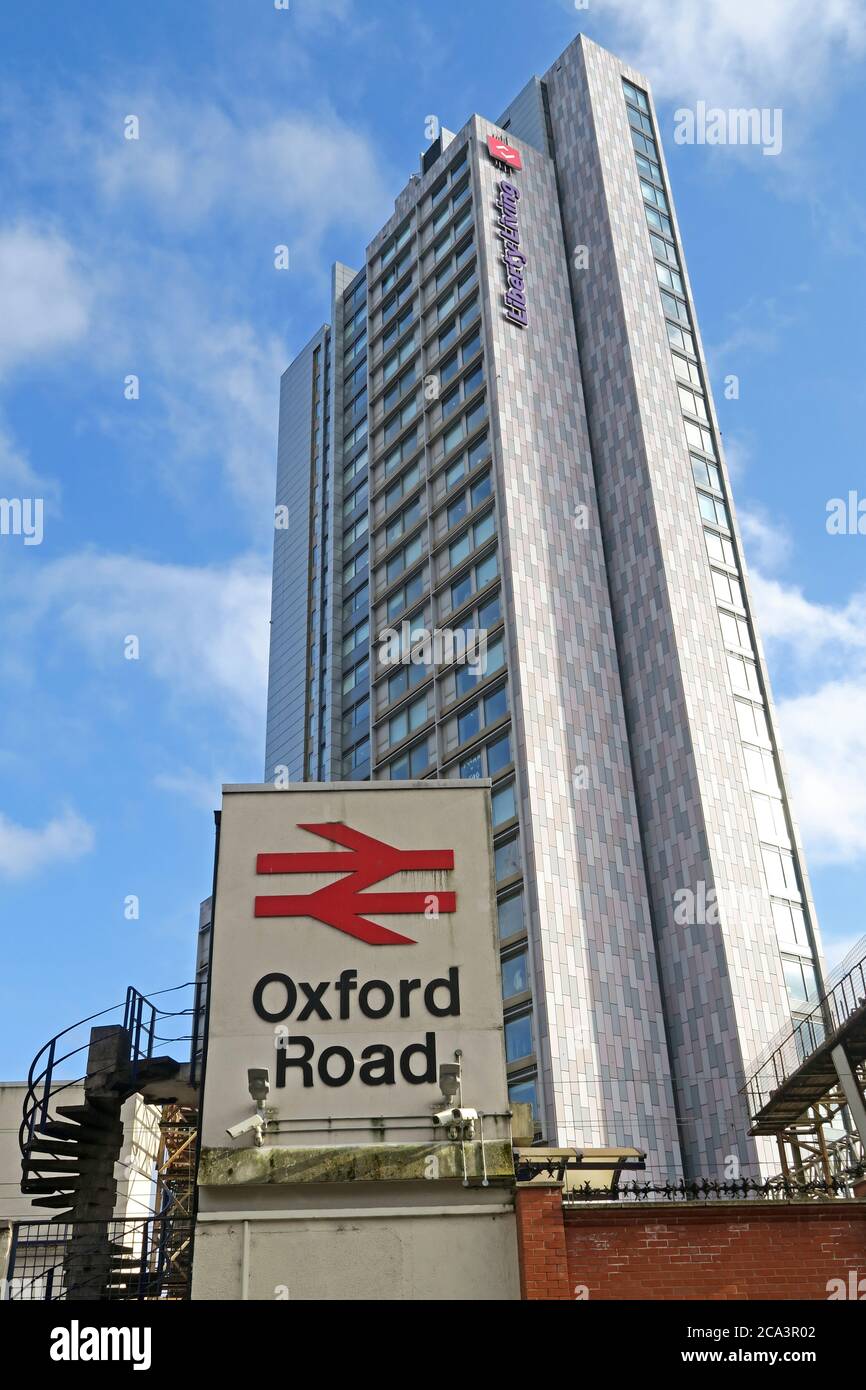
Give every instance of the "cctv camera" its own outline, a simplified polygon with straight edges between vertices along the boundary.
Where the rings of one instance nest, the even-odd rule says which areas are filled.
[[[248,1087],[251,1098],[259,1104],[263,1103],[268,1097],[270,1086],[269,1072],[267,1068],[248,1068]]]
[[[433,1124],[435,1128],[441,1126],[446,1127],[455,1124],[455,1119],[459,1112],[453,1108],[449,1108],[434,1113],[433,1118]]]
[[[473,1139],[475,1131],[475,1122],[478,1118],[478,1113],[476,1109],[452,1107],[448,1109],[433,1113],[433,1127],[444,1127],[447,1131],[449,1139]]]
[[[257,1145],[261,1145],[263,1141],[264,1118],[258,1113],[227,1128],[227,1133],[231,1138],[236,1139],[251,1131],[255,1131],[255,1141]]]

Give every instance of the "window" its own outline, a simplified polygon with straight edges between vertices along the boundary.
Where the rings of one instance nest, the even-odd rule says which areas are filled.
[[[394,414],[386,424],[384,430],[384,443],[389,443],[410,423],[417,413],[418,405],[418,398],[417,394]]]
[[[412,235],[412,225],[411,219],[402,226],[386,244],[381,253],[380,260],[381,266],[386,266],[397,252],[407,243]]]
[[[411,528],[419,518],[421,510],[420,497],[417,497],[397,515],[386,527],[386,543],[389,547],[407,530]]]
[[[509,1063],[531,1055],[533,1050],[531,1013],[527,1012],[519,1017],[507,1020],[505,1024],[505,1039],[506,1061]]]
[[[766,745],[770,745],[770,738],[765,713],[763,707],[740,700],[735,700],[735,705],[741,737],[745,740],[756,742]],[[758,785],[764,786],[763,766],[761,772],[761,778]],[[775,780],[775,772],[772,779]]]
[[[424,571],[420,570],[402,586],[389,596],[387,603],[387,613],[389,620],[393,620],[420,597],[424,589]]]
[[[486,542],[495,532],[495,523],[492,509],[465,531],[461,537],[451,543],[449,547],[449,562],[452,567],[460,563],[473,550]]]
[[[367,568],[369,555],[368,548],[364,546],[344,567],[343,574],[344,582],[347,582],[355,577]]]
[[[691,421],[684,420],[686,437],[690,446],[699,449],[715,458],[715,450],[710,430]]]
[[[651,137],[653,133],[652,125],[648,116],[631,108],[628,108],[628,114],[629,122],[633,129],[637,130],[646,135]]]
[[[744,746],[743,750],[749,787],[754,791],[768,791],[780,797],[781,793],[772,752],[765,749]],[[759,712],[763,715],[763,709]]]
[[[414,293],[415,286],[414,281],[414,276],[410,276],[386,302],[381,309],[383,326],[389,321]]]
[[[700,486],[710,487],[722,493],[721,474],[717,465],[693,455],[691,457],[694,480]]]
[[[656,269],[657,280],[662,287],[669,289],[682,296],[685,297],[685,292],[682,280],[678,271],[673,269],[670,265],[663,265],[656,262]]]
[[[347,320],[344,329],[344,341],[349,342],[357,331],[359,331],[366,321],[366,306],[360,308],[352,317]]]
[[[745,619],[721,611],[719,615],[723,638],[726,646],[751,651],[751,640],[748,625]]]
[[[720,499],[712,497],[700,491],[697,495],[701,514],[703,520],[727,530],[730,530],[729,520],[725,503]]]
[[[369,521],[368,515],[365,513],[344,531],[344,548],[350,546],[367,532]]]
[[[673,232],[672,225],[667,217],[658,212],[656,208],[645,205],[645,211],[647,223],[651,228],[661,232],[673,241]]]
[[[452,583],[450,592],[452,608],[458,608],[475,592],[486,586],[498,573],[498,560],[496,550],[491,555],[487,556],[474,567],[459,579]]]
[[[369,584],[365,582],[344,602],[343,607],[344,620],[349,620],[357,613],[367,606],[369,595]]]
[[[805,1006],[808,1002],[817,998],[817,984],[814,969],[811,963],[799,959],[783,958],[784,974],[790,1000],[793,1007],[798,1008]]]
[[[801,947],[808,947],[808,938],[804,913],[802,907],[794,903],[774,900],[772,904],[773,916],[779,943],[794,944]]]
[[[772,843],[790,844],[785,819],[782,799],[759,793],[753,793],[752,800],[760,839]]]
[[[477,664],[460,666],[455,673],[456,692],[459,698],[469,693],[478,681],[497,672],[504,664],[504,642],[501,637],[488,646],[481,662],[480,671]],[[476,639],[473,633],[470,640],[473,644],[470,651],[476,653]]]
[[[510,763],[512,759],[510,741],[510,734],[506,734],[488,744],[486,749],[487,763],[487,772],[490,777],[494,776]]]
[[[384,334],[382,340],[382,351],[387,351],[393,343],[397,341],[412,322],[414,317],[414,309],[411,305],[406,309],[402,311]]]
[[[708,421],[706,405],[702,394],[698,394],[683,386],[679,386],[678,391],[681,408],[686,412],[696,416],[704,421]]]
[[[640,108],[644,112],[649,113],[648,98],[644,92],[636,87],[631,83],[623,79],[623,87],[626,100],[635,106]]]
[[[458,719],[458,742],[463,743],[475,736],[480,730],[480,720],[481,714],[480,705],[476,704],[467,709]]]
[[[659,166],[651,159],[640,153],[636,153],[636,159],[637,165],[640,172],[643,176],[655,182],[661,186],[663,182]]]
[[[411,663],[402,667],[388,679],[388,702],[390,703],[399,698],[428,675],[428,668],[420,663]]]
[[[705,530],[705,540],[708,553],[711,560],[718,561],[728,565],[732,568],[736,569],[736,560],[732,544],[726,537],[719,536],[717,533]]]
[[[668,207],[665,195],[661,189],[655,187],[642,178],[640,181],[641,192],[646,203],[653,205],[664,213],[668,213]]]
[[[410,457],[417,447],[418,439],[418,431],[416,427],[403,438],[388,454],[384,460],[384,473],[387,477],[398,468],[400,464]]]
[[[516,893],[499,901],[497,906],[500,937],[507,938],[518,935],[525,930],[523,908],[523,889]],[[497,880],[508,875],[497,872]]]
[[[366,469],[368,461],[368,451],[365,447],[344,469],[344,485],[348,484],[361,473]]]
[[[527,992],[529,988],[528,965],[528,954],[525,948],[520,951],[503,959],[501,967],[502,979],[502,994],[504,999]]]
[[[689,383],[697,388],[701,387],[700,375],[696,364],[674,353],[672,359],[675,373],[679,380]]]
[[[343,513],[344,517],[348,517],[355,509],[367,503],[368,499],[368,486],[366,480],[346,496],[343,503]]]
[[[539,1117],[539,1108],[537,1090],[537,1079],[533,1077],[522,1079],[508,1084],[508,1095],[511,1102],[521,1104],[530,1104],[532,1111],[533,1120],[537,1121]]]
[[[412,490],[420,480],[420,464],[417,460],[412,466],[403,473],[395,484],[386,491],[384,500],[386,511],[390,510],[405,494]]]
[[[510,734],[506,733],[470,755],[458,764],[457,773],[461,778],[477,778],[485,776],[494,776],[511,762],[510,742]]]
[[[431,764],[431,753],[428,739],[424,739],[420,743],[415,745],[406,753],[388,765],[388,775],[391,780],[402,780],[422,776],[429,768]]]
[[[346,634],[343,639],[342,648],[344,657],[350,654],[355,647],[368,640],[369,636],[369,623],[364,621]]]
[[[687,308],[685,303],[665,291],[662,291],[661,298],[665,314],[668,318],[677,320],[684,325],[688,325],[689,321]]]
[[[679,266],[676,250],[673,245],[663,239],[659,236],[651,232],[650,239],[654,254],[657,259],[664,261],[676,268]]]
[[[428,720],[428,700],[426,694],[412,702],[406,707],[390,718],[388,728],[388,744],[394,745],[416,731]]]
[[[730,603],[731,607],[738,607],[738,609],[745,609],[740,586],[740,580],[736,580],[729,574],[724,574],[719,570],[709,570],[713,577],[713,588],[720,603]]]
[[[732,687],[736,693],[747,694],[759,699],[761,695],[760,687],[757,676],[757,670],[754,662],[728,652],[727,660]]]
[[[671,346],[678,348],[695,356],[694,342],[691,333],[685,329],[672,323],[666,324],[669,341]]]
[[[343,675],[342,690],[343,694],[347,694],[363,681],[367,679],[369,668],[369,662],[368,658],[364,658],[351,669]]]
[[[345,714],[342,723],[343,738],[348,742],[354,737],[359,729],[366,727],[369,720],[369,698],[365,697]]]
[[[366,418],[344,437],[344,448],[346,452],[350,452],[352,448],[366,438],[368,431],[368,423]]]
[[[784,849],[762,845],[762,853],[768,885],[770,892],[795,896],[799,894],[792,853]]]
[[[494,829],[504,824],[515,817],[517,813],[515,795],[515,781],[511,780],[494,788],[492,792],[492,816]]]
[[[632,127],[631,131],[632,143],[634,148],[637,153],[642,153],[653,159],[657,159],[657,151],[654,138]]]
[[[363,363],[358,366],[346,377],[344,385],[344,393],[346,397],[350,397],[366,383],[366,364]]]
[[[400,366],[407,362],[416,350],[416,334],[413,332],[400,346],[398,350],[385,362],[383,369],[383,383],[388,382],[393,376]]]
[[[342,761],[342,772],[344,777],[351,777],[358,769],[369,761],[369,739],[365,738],[362,742],[356,745]]]
[[[386,578],[389,583],[397,577],[410,565],[419,558],[422,552],[422,538],[420,534],[388,560],[386,568]]]

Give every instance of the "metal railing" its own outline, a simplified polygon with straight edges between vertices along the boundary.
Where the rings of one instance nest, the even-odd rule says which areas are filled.
[[[98,1012],[62,1030],[40,1049],[29,1068],[18,1145],[25,1156],[33,1140],[52,1118],[51,1105],[69,1088],[82,1086],[86,1076],[80,1069],[86,1058],[90,1043],[90,1025],[96,1020],[110,1021],[112,1015],[122,1019],[122,1025],[130,1039],[129,1060],[133,1081],[140,1063],[153,1057],[155,1042],[192,1042],[193,1065],[200,1048],[202,985],[195,987],[192,1009],[169,1012],[158,1010],[152,1000],[131,986],[127,989],[125,1001]],[[190,1016],[193,1024],[192,1036],[162,1038],[157,1035],[157,1021]],[[192,981],[175,989],[193,989]],[[172,993],[176,990],[166,990],[158,994]]]
[[[107,1274],[93,1275],[93,1288],[87,1291],[96,1299],[114,1301],[185,1300],[189,1298],[193,1228],[191,1218],[166,1215],[137,1219],[119,1219],[101,1223],[20,1220],[14,1223],[7,1272],[0,1291],[0,1298],[9,1301],[64,1301],[66,1297],[66,1262],[71,1240],[92,1226],[101,1239],[107,1238],[112,1260]]]
[[[859,958],[849,967],[850,955],[843,964],[846,972],[831,984],[809,1012],[774,1042],[760,1060],[743,1088],[752,1118],[758,1115],[773,1095],[792,1074],[851,1018],[866,1002],[866,937],[855,948]]]
[[[788,1202],[827,1199],[854,1198],[854,1185],[866,1176],[866,1164],[861,1163],[830,1178],[798,1182],[778,1178],[767,1180],[747,1178],[715,1181],[707,1179],[660,1183],[632,1181],[603,1188],[593,1188],[589,1182],[581,1186],[571,1186],[563,1190],[562,1196],[565,1206],[579,1206],[589,1202],[630,1202],[709,1203],[717,1201],[783,1201]]]

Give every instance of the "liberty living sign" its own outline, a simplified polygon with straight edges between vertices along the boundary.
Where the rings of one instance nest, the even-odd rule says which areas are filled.
[[[268,1067],[272,1087],[269,1103],[291,1121],[380,1116],[383,1124],[430,1111],[439,1096],[438,1067],[461,1050],[466,1104],[500,1113],[507,1107],[489,814],[489,791],[476,783],[441,782],[408,787],[392,784],[310,784],[278,790],[270,786],[225,788],[220,823],[211,961],[211,992],[202,1138],[206,1147],[225,1145],[225,1130],[248,1108],[247,1068]]]
[[[521,248],[521,240],[518,205],[521,197],[519,188],[509,180],[503,179],[499,181],[496,208],[495,234],[503,243],[501,258],[505,265],[506,277],[506,289],[504,297],[505,317],[522,328],[528,327],[528,313],[525,282],[526,254]],[[497,137],[489,135],[487,144],[490,155],[494,162],[506,165],[509,169],[522,170],[522,160],[518,151]]]

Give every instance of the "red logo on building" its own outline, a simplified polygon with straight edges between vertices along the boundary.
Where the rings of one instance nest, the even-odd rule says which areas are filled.
[[[487,140],[489,152],[493,159],[507,164],[512,170],[522,170],[522,161],[520,153],[500,138],[490,135]]]
[[[416,944],[415,940],[383,927],[365,915],[420,914],[434,906],[436,915],[456,911],[456,894],[448,891],[368,893],[361,891],[399,872],[414,870],[448,870],[454,867],[453,850],[402,850],[338,823],[302,824],[300,828],[345,848],[336,852],[324,850],[292,853],[266,853],[257,855],[257,874],[339,873],[345,876],[311,893],[293,895],[275,894],[255,897],[255,917],[308,917],[372,945]]]

